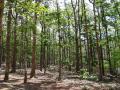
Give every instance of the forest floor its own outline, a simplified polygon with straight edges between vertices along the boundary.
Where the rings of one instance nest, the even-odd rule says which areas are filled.
[[[58,73],[56,72],[51,71],[47,71],[45,75],[44,72],[39,71],[41,70],[36,70],[36,77],[30,79],[29,77],[30,69],[28,69],[28,79],[26,84],[23,83],[24,78],[23,71],[24,70],[17,70],[17,73],[15,74],[11,74],[10,72],[9,81],[7,82],[3,82],[4,75],[4,71],[1,71],[0,74],[0,90],[120,90],[120,83],[114,82],[116,81],[106,82],[108,83],[102,82],[98,82],[94,81],[84,80],[78,78],[74,78],[70,77],[74,75],[70,75],[70,71],[68,75],[68,72],[64,72],[63,75],[64,76],[62,80],[61,81],[57,81]],[[69,79],[68,77],[69,75]]]

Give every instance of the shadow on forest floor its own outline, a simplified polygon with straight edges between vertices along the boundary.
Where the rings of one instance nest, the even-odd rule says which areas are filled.
[[[40,83],[29,83],[25,84],[23,83],[18,85],[4,84],[0,84],[0,90],[70,90],[70,86],[65,86],[67,87],[61,86],[57,86],[56,82],[50,82],[52,83],[47,82],[44,82]]]
[[[0,90],[120,90],[120,88],[110,88],[109,86],[105,87],[97,87],[96,85],[96,87],[93,85],[89,84],[86,86],[81,85],[83,84],[80,85],[84,87],[81,87],[81,89],[79,88],[80,84],[78,84],[74,85],[74,88],[73,85],[65,86],[64,85],[62,86],[58,86],[57,83],[53,82],[54,83],[47,83],[43,82],[45,83],[41,82],[43,83],[28,83],[26,84],[22,83],[18,85],[10,85],[12,84],[8,85],[4,84],[0,84]],[[91,87],[88,89],[86,88]]]
[[[4,76],[4,74],[0,74],[0,90],[120,90],[120,84],[115,82],[107,82],[109,83],[102,82],[98,82],[86,80],[81,80],[77,78],[74,78],[72,75],[72,78],[66,78],[66,77],[61,81],[57,81],[57,78],[56,78],[58,74],[57,73],[53,73],[47,72],[46,74],[42,73],[44,72],[36,71],[36,77],[29,79],[31,78],[28,78],[28,83],[24,84],[23,82],[24,78],[24,74],[20,74],[18,73],[14,74],[10,74],[9,76],[10,80],[8,82],[4,82],[3,80]],[[29,73],[28,72],[28,77],[29,77]]]

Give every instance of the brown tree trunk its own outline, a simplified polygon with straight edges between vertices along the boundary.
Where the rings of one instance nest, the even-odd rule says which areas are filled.
[[[41,45],[40,56],[40,71],[42,71],[43,65],[43,47],[44,47],[41,41]]]
[[[75,53],[76,57],[75,55],[76,65],[76,71],[77,73],[80,69],[80,65],[79,67],[80,63],[79,53],[79,49],[78,36],[78,26],[77,19],[76,8],[73,3],[73,0],[71,0],[71,3],[73,11],[74,16],[74,20],[75,24],[74,22],[75,32],[75,46],[76,44],[75,49],[76,55]]]
[[[30,77],[31,79],[34,75],[35,76],[36,63],[36,27],[37,15],[35,13],[35,29],[33,31],[33,41],[32,54],[32,67]]]
[[[60,27],[60,9],[58,4],[58,0],[56,0],[57,14],[57,25],[58,33],[59,43],[58,41],[59,45],[59,68],[58,73],[59,71],[58,81],[62,80],[61,79],[61,75],[62,61],[62,52],[61,41],[62,39]]]
[[[12,68],[11,72],[14,73],[16,72],[16,65],[17,53],[17,38],[16,31],[17,27],[16,29],[17,25],[17,20],[18,14],[16,13],[15,21],[14,32],[14,41],[13,54],[12,67]]]
[[[3,26],[2,24],[3,20],[2,22],[3,17],[3,13],[4,5],[4,0],[0,0],[0,66],[1,68],[2,56],[2,28]]]
[[[97,30],[97,26],[96,13],[96,7],[95,9],[96,4],[95,0],[93,1],[93,5],[94,19],[94,28],[96,36],[96,54],[98,62],[99,70],[99,80],[102,80],[102,77],[103,73],[102,75],[101,62],[100,56],[99,43],[99,34]]]
[[[82,24],[81,20],[80,20],[82,16],[80,16],[80,0],[78,0],[78,23],[79,35],[79,48],[80,58],[79,56],[80,60],[79,59],[80,63],[80,70],[83,66],[82,55],[82,45],[81,32],[81,24]]]
[[[101,68],[102,71],[103,76],[104,74],[104,65],[103,54],[102,45],[100,45],[100,53],[101,65],[102,70]],[[97,9],[99,21],[98,24],[100,35],[100,40],[102,40],[101,25],[100,21],[101,19],[99,10],[101,9]]]
[[[35,27],[33,31],[33,41],[32,54],[32,67],[30,77],[31,79],[34,75],[35,76],[36,62],[36,30],[37,18],[37,14],[35,13],[34,17],[34,21]],[[35,0],[36,5],[37,3],[36,7],[39,6],[39,1]]]
[[[87,56],[88,70],[90,75],[92,73],[91,68],[92,68],[91,63],[91,58],[90,47],[89,43],[90,44],[89,40],[88,27],[87,22],[86,9],[85,2],[86,1],[82,0],[83,8],[84,21],[85,25],[84,27],[86,35],[87,43]]]
[[[50,53],[51,49],[51,44],[48,44],[47,42],[47,68],[51,63],[51,51]],[[46,39],[50,40],[50,30],[48,28],[47,32],[48,38]]]
[[[70,17],[69,13],[67,9],[67,5],[65,0],[64,1],[65,8],[67,15],[68,19],[66,20],[68,20],[67,24],[68,26],[67,30],[68,29],[67,33],[68,41],[69,44],[71,43],[70,32]],[[69,61],[68,70],[71,71],[71,52],[70,45],[68,48],[68,55]]]
[[[109,65],[109,73],[112,74],[113,73],[112,68],[111,60],[110,55],[110,50],[109,43],[108,32],[108,28],[105,14],[103,6],[101,8],[102,20],[102,24],[105,29],[105,33],[106,43],[106,52],[107,58]]]
[[[24,77],[24,83],[27,83],[27,69],[26,71],[27,65],[26,66],[27,62],[23,63],[25,64],[25,68]]]
[[[7,26],[7,30],[6,43],[6,65],[5,74],[4,81],[8,81],[9,79],[9,75],[10,61],[10,45],[11,31],[11,26],[12,16],[11,18],[12,12],[12,5],[11,1],[8,1],[9,8],[8,13],[8,17]]]

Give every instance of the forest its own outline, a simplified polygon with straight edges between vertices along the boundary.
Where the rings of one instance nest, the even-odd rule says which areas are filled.
[[[61,90],[120,90],[120,0],[0,0],[0,90]]]

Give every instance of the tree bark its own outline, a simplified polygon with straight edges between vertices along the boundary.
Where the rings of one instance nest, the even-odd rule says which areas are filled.
[[[2,58],[2,53],[3,55],[2,50],[2,35],[3,29],[2,31],[3,26],[2,23],[3,25],[2,21],[3,22],[2,18],[3,20],[3,14],[4,4],[4,0],[0,0],[0,66],[1,68]]]
[[[32,67],[30,77],[31,79],[34,75],[35,76],[36,62],[36,28],[37,20],[37,16],[36,12],[34,16],[34,20],[35,28],[33,30],[33,41],[32,54]],[[39,4],[39,1],[35,0],[36,5],[37,3],[36,8]]]
[[[110,56],[110,52],[109,41],[108,32],[108,28],[105,14],[103,6],[101,6],[102,20],[102,24],[105,29],[105,33],[106,43],[106,52],[107,58],[109,65],[109,73],[112,74],[113,73],[112,68],[111,60]]]
[[[14,30],[14,41],[13,54],[12,67],[12,68],[11,72],[14,73],[16,72],[16,65],[17,53],[17,36],[16,32],[17,26],[17,21],[18,15],[16,11],[15,23]]]
[[[93,5],[94,19],[94,28],[96,36],[96,53],[98,62],[99,70],[99,79],[101,82],[102,79],[102,77],[103,73],[102,75],[101,62],[100,56],[99,43],[99,34],[97,30],[97,26],[96,13],[96,4],[95,0],[93,1]]]
[[[9,8],[8,13],[8,17],[7,26],[7,30],[6,43],[6,65],[5,74],[4,81],[8,81],[9,79],[9,75],[10,61],[10,45],[11,31],[11,26],[12,16],[11,18],[12,12],[12,5],[11,1],[8,1]]]
[[[58,73],[59,71],[58,81],[62,80],[61,79],[61,75],[62,61],[62,52],[61,41],[62,39],[60,27],[60,9],[58,4],[58,0],[56,0],[57,14],[57,25],[58,33],[59,43],[58,41],[59,45],[59,68]]]
[[[79,49],[78,36],[78,26],[77,19],[76,8],[73,3],[73,0],[71,0],[71,3],[73,11],[74,16],[74,20],[75,34],[75,49],[76,55],[75,53],[76,57],[75,55],[76,65],[76,71],[77,73],[80,69],[80,65],[79,67],[80,63],[79,54]]]

